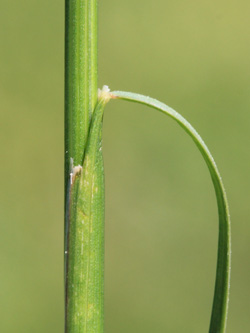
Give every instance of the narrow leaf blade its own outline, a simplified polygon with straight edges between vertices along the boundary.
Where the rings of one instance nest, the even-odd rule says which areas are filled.
[[[216,278],[212,311],[210,325],[209,333],[223,333],[226,329],[226,325],[228,309],[231,261],[231,236],[229,211],[227,197],[221,177],[215,162],[209,150],[201,137],[188,121],[177,112],[165,104],[147,96],[129,92],[117,91],[113,91],[111,94],[113,99],[121,99],[146,105],[159,111],[169,116],[177,122],[187,133],[192,139],[201,153],[206,163],[209,170],[214,187],[217,201],[219,220],[219,233],[218,246],[217,263]]]

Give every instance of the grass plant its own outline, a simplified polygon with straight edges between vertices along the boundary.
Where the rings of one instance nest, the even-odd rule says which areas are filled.
[[[210,152],[200,136],[187,120],[168,106],[152,98],[133,93],[117,91],[110,92],[106,85],[97,95],[97,4],[96,0],[66,0],[65,69],[65,333],[104,333],[104,327],[104,174],[102,152],[102,124],[104,108],[110,99],[117,100],[121,99],[143,104],[162,112],[175,120],[187,133],[192,139],[201,153],[208,167],[214,187],[217,200],[219,220],[219,235],[216,280],[212,312],[209,333],[225,333],[228,307],[230,274],[231,241],[230,236],[230,220],[226,195],[218,169]]]

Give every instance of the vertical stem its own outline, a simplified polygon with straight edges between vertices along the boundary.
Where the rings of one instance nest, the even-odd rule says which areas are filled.
[[[65,0],[65,23],[66,27],[65,34],[65,333],[103,333],[103,271],[104,243],[103,239],[104,219],[104,191],[103,170],[101,148],[101,131],[98,137],[98,147],[92,167],[86,168],[87,147],[93,110],[97,102],[97,0]],[[83,190],[82,184],[86,175],[92,187]],[[99,189],[97,194],[93,194],[93,190]],[[84,167],[73,167],[79,165]],[[86,174],[82,171],[86,169]]]
[[[65,37],[65,147],[66,151],[65,158],[65,162],[66,184],[69,172],[70,158],[73,158],[75,165],[83,163],[84,151],[86,144],[91,116],[97,100],[97,0],[66,0],[65,5],[66,14],[65,21],[66,26]]]

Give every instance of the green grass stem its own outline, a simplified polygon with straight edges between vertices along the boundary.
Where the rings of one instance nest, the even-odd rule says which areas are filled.
[[[93,149],[93,140],[91,132],[95,121],[91,118],[97,102],[97,0],[65,0],[65,21],[66,25],[65,36],[65,332],[70,333],[99,333],[103,332],[103,297],[104,243],[103,239],[104,227],[104,182],[100,133],[96,137],[96,145]],[[83,190],[83,183],[87,181],[87,185]],[[88,162],[91,166],[87,167]],[[95,156],[90,158],[91,154]]]

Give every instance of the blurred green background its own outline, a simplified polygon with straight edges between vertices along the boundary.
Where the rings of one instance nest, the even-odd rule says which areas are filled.
[[[196,147],[183,131],[169,118],[143,106],[115,101],[107,106],[104,122],[104,152],[106,176],[106,251],[105,312],[107,333],[144,332],[199,333],[208,331],[215,275],[218,222],[215,197],[207,169]],[[99,1],[99,87],[106,83],[113,90],[130,90],[155,97],[173,107],[191,122],[201,135],[213,154],[223,178],[231,209],[233,244],[231,294],[228,333],[244,333],[250,331],[250,278],[249,261],[250,247],[249,200],[250,64],[249,1],[197,1],[134,0],[120,1]],[[17,1],[2,0],[0,4],[0,85],[1,163],[0,286],[0,331],[24,333],[63,332],[63,178],[64,0]]]

